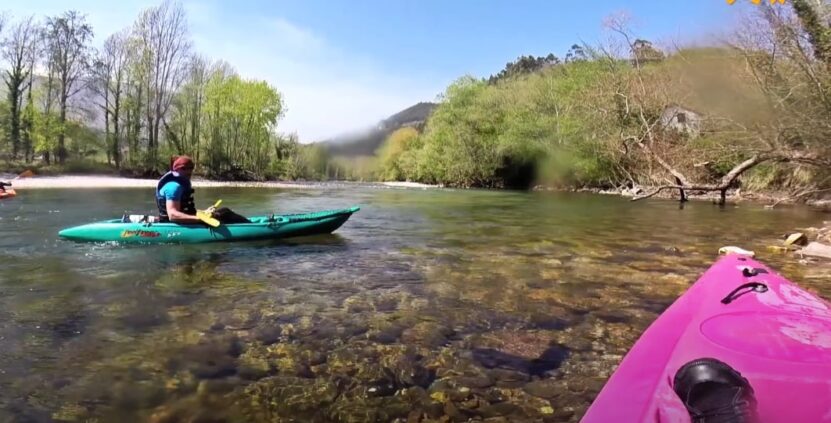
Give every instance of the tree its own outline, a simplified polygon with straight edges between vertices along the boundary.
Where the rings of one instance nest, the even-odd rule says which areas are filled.
[[[68,11],[61,15],[46,19],[46,37],[50,70],[54,70],[57,81],[57,97],[59,108],[59,123],[57,154],[59,163],[63,164],[67,156],[67,152],[65,144],[65,129],[69,100],[83,88],[81,82],[84,75],[88,68],[90,49],[89,44],[93,35],[92,28],[86,21],[86,17],[75,11]]]
[[[824,24],[822,18],[818,12],[817,8],[827,7],[825,3],[820,2],[816,2],[815,6],[810,4],[807,0],[792,0],[792,6],[795,13],[800,20],[802,29],[805,31],[813,48],[815,57],[826,64],[827,66],[831,67],[831,30],[826,23]]]
[[[748,25],[748,32],[759,34],[762,42],[740,33],[737,37],[746,41],[744,46],[734,45],[735,51],[747,61],[747,78],[756,82],[745,90],[754,98],[762,97],[758,103],[744,102],[743,108],[770,109],[759,113],[767,118],[744,123],[735,113],[708,118],[710,141],[715,141],[717,151],[694,150],[686,143],[675,143],[673,135],[663,129],[661,114],[679,99],[672,89],[684,85],[672,79],[682,77],[671,73],[659,74],[635,61],[634,68],[614,72],[607,86],[609,97],[621,100],[617,102],[622,148],[630,159],[636,159],[639,151],[648,167],[647,177],[650,182],[660,184],[655,190],[634,199],[648,198],[666,189],[680,189],[682,202],[686,199],[685,191],[715,191],[720,193],[720,203],[724,204],[727,190],[736,186],[741,175],[762,164],[809,166],[831,166],[825,141],[831,128],[828,124],[830,108],[823,106],[824,90],[799,90],[812,78],[816,78],[814,59],[805,55],[800,43],[801,28],[769,9],[763,13],[765,21],[755,21]],[[718,159],[730,158],[716,177],[696,175],[689,159],[689,154],[710,153],[710,160],[702,161],[701,166]],[[609,28],[620,36],[632,52],[638,50],[623,20],[613,19],[608,22]],[[619,66],[617,57],[607,51],[605,61],[612,67]],[[798,69],[810,69],[802,74]],[[714,67],[711,60],[706,67]],[[719,109],[713,106],[713,115]],[[652,163],[656,164],[657,170],[652,169]],[[818,78],[829,80],[827,75]]]
[[[406,173],[402,166],[401,160],[403,155],[410,150],[415,141],[418,136],[418,132],[413,127],[404,127],[395,131],[389,135],[377,153],[380,162],[381,170],[381,179],[394,181],[406,179]]]
[[[122,31],[110,36],[105,42],[95,62],[94,68],[95,72],[94,87],[96,91],[101,97],[103,102],[100,106],[104,112],[105,120],[105,139],[108,144],[108,157],[112,158],[116,168],[121,168],[121,142],[122,134],[120,126],[122,118],[121,114],[126,90],[125,83],[130,64],[130,40],[128,31]]]
[[[660,60],[664,59],[664,54],[653,46],[651,42],[643,39],[636,39],[632,44],[631,52],[633,61],[638,66],[650,62],[660,61]]]
[[[683,197],[709,191],[725,196],[728,188],[792,189],[799,194],[831,190],[831,89],[831,72],[817,55],[795,10],[772,6],[730,39],[737,45],[683,48],[668,55],[630,33],[619,19],[609,23],[623,43],[598,48],[574,46],[566,62],[541,72],[530,71],[539,59],[526,55],[507,65],[503,76],[515,71],[522,78],[505,78],[495,84],[464,77],[450,86],[427,123],[423,133],[407,142],[387,143],[377,154],[386,178],[405,179],[459,186],[527,187],[536,180],[557,186],[605,188],[644,185],[657,189],[638,198],[645,198],[666,189],[680,189]],[[697,129],[689,132],[675,125],[683,119]]]
[[[124,82],[123,127],[124,137],[129,153],[127,159],[131,167],[144,166],[144,161],[141,155],[141,135],[144,121],[143,114],[145,98],[145,88],[146,73],[138,55],[140,51],[139,47],[141,40],[131,34],[129,38],[129,59]]]
[[[576,61],[580,61],[587,60],[587,56],[584,47],[577,44],[573,44],[567,53],[565,57],[565,62],[568,63]]]
[[[560,60],[552,53],[546,56],[535,57],[530,55],[526,56],[520,56],[516,61],[507,63],[504,69],[497,74],[489,77],[488,82],[492,84],[504,79],[532,73],[551,66],[559,64]]]
[[[267,169],[273,148],[273,133],[277,122],[283,113],[282,97],[275,89],[263,81],[244,80],[221,64],[215,67],[205,89],[201,121],[202,135],[205,139],[204,145],[204,163],[210,174],[220,176],[235,176],[243,168],[260,175]]]
[[[34,159],[34,122],[36,110],[35,106],[34,89],[35,67],[39,60],[39,53],[41,53],[43,48],[44,28],[39,24],[33,23],[32,43],[25,60],[28,77],[24,83],[24,90],[27,100],[21,119],[21,142],[24,152],[25,160],[28,162]]]
[[[145,112],[148,141],[148,150],[151,167],[156,167],[162,122],[167,114],[174,96],[186,75],[190,46],[184,9],[180,4],[167,0],[159,6],[145,10],[138,19],[135,29],[138,38],[141,42],[139,55],[143,79],[142,85],[145,91]]]
[[[198,163],[201,152],[201,139],[202,107],[205,100],[205,92],[210,75],[207,59],[199,56],[193,56],[189,63],[187,77],[185,82],[175,96],[172,105],[172,114],[169,125],[165,120],[166,133],[175,150],[180,154],[194,154]]]
[[[272,172],[272,161],[277,155],[282,165],[293,159],[302,175],[325,174],[327,157],[316,149],[301,147],[295,138],[286,146],[275,131],[284,109],[282,95],[266,82],[240,78],[226,62],[211,64],[204,58],[192,55],[183,6],[171,0],[143,11],[132,26],[108,37],[97,51],[90,47],[93,32],[84,15],[72,10],[47,18],[42,25],[30,18],[13,23],[11,31],[3,32],[4,18],[0,15],[0,73],[4,85],[0,89],[9,102],[0,101],[0,150],[13,158],[24,157],[28,162],[41,154],[45,164],[65,163],[68,157],[86,157],[105,150],[108,164],[136,171],[149,176],[157,171],[160,164],[159,154],[169,152],[193,154],[209,173],[221,177],[262,177]],[[98,115],[103,123],[104,138],[90,123]],[[83,90],[95,95],[91,97],[78,94]]]
[[[31,75],[33,63],[31,59],[35,54],[37,35],[38,30],[31,17],[22,20],[12,28],[10,33],[2,43],[2,56],[8,62],[9,68],[4,71],[4,79],[7,89],[7,94],[10,111],[9,124],[9,138],[12,144],[12,158],[16,158],[21,147],[21,121],[23,106],[23,101],[27,88],[26,83]]]

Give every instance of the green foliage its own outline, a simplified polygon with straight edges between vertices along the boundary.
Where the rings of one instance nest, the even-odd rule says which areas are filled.
[[[282,175],[284,179],[301,180],[323,180],[328,179],[329,166],[328,155],[325,148],[319,145],[301,145],[297,147],[296,153],[286,159],[287,163],[285,173]]]
[[[67,139],[68,149],[71,155],[82,158],[98,156],[99,157],[105,154],[107,146],[103,134],[97,130],[73,121],[68,121],[65,126],[66,128],[65,132]]]
[[[49,73],[53,72],[57,84],[54,94],[58,101],[59,111],[58,115],[57,156],[62,165],[67,157],[67,151],[65,143],[67,124],[67,112],[69,105],[69,99],[78,92],[77,85],[81,83],[87,71],[89,51],[93,33],[92,28],[86,21],[86,17],[76,11],[71,10],[57,16],[47,18],[44,34],[48,52],[48,62]]]
[[[45,153],[56,150],[58,145],[57,141],[57,137],[60,132],[60,128],[59,117],[54,113],[42,113],[37,111],[32,107],[27,108],[27,116],[30,120],[31,124],[31,132],[35,153]]]
[[[0,101],[0,125],[5,128],[9,126],[11,117],[9,108],[7,102]],[[11,142],[9,135],[9,131],[0,131],[0,151],[7,153],[5,150],[11,150]]]
[[[777,166],[769,164],[763,164],[749,171],[747,175],[744,179],[745,185],[749,190],[763,190],[781,183],[781,173]]]
[[[524,73],[523,78],[503,78],[495,85],[466,76],[451,84],[420,135],[408,134],[407,142],[390,140],[378,153],[380,177],[466,187],[527,187],[536,182],[563,187],[614,187],[631,183],[658,185],[674,180],[637,142],[649,143],[653,151],[695,182],[716,184],[736,166],[759,152],[774,148],[827,158],[827,132],[820,92],[801,88],[809,85],[794,72],[800,69],[784,61],[770,63],[771,57],[747,57],[727,48],[701,48],[679,51],[668,57],[645,40],[637,40],[632,48],[633,61],[604,56],[575,45],[563,63]],[[764,166],[748,174],[744,185],[758,189],[802,187],[828,180],[824,170],[786,167],[785,161]],[[682,132],[661,122],[678,107],[688,116],[695,133]],[[774,71],[760,76],[771,79],[761,84],[748,66],[748,59],[755,66]],[[783,98],[771,103],[771,94],[781,93]]]
[[[383,179],[379,175],[379,168],[378,159],[373,156],[335,156],[330,158],[329,163],[329,178],[335,180],[361,181],[362,182]]]
[[[50,176],[66,174],[116,174],[117,170],[112,166],[100,160],[89,158],[84,159],[75,158],[66,161],[63,165],[55,163],[48,165],[42,162],[31,163],[21,160],[16,160],[3,163],[4,171],[9,173],[16,174],[29,170],[40,176]]]
[[[210,173],[219,174],[233,166],[241,167],[260,174],[267,168],[271,150],[271,132],[282,113],[283,108],[281,95],[264,81],[246,81],[237,76],[214,75],[207,84],[203,109],[203,135],[206,140],[206,160],[204,164]]]
[[[98,174],[115,173],[115,169],[111,166],[98,160],[84,159],[74,159],[66,161],[63,165],[53,165],[41,168],[38,174],[64,174],[68,173],[73,174]]]
[[[0,99],[0,151],[6,159],[31,161],[39,154],[47,166],[54,157],[68,169],[94,169],[88,162],[113,162],[148,176],[167,167],[167,155],[187,153],[196,159],[199,173],[222,179],[297,179],[406,180],[466,187],[527,187],[537,182],[566,187],[608,187],[631,183],[662,184],[672,181],[670,172],[654,158],[661,157],[690,178],[708,184],[719,180],[739,163],[761,152],[776,151],[781,156],[750,171],[740,183],[753,188],[828,188],[829,170],[816,167],[831,157],[831,104],[828,88],[831,84],[831,31],[817,8],[805,0],[793,0],[793,19],[781,20],[779,15],[763,13],[744,40],[751,45],[734,48],[704,47],[665,54],[648,41],[632,37],[631,56],[626,59],[586,45],[573,45],[561,61],[552,54],[544,57],[522,56],[486,80],[465,76],[449,85],[439,105],[420,104],[390,118],[358,145],[356,155],[369,154],[384,140],[375,157],[333,157],[320,145],[303,145],[295,137],[278,134],[277,125],[285,110],[282,95],[266,82],[241,78],[226,62],[211,64],[197,56],[173,73],[163,71],[153,59],[168,50],[186,53],[188,42],[182,7],[166,4],[143,12],[135,25],[114,37],[93,71],[85,66],[92,29],[80,13],[68,12],[49,19],[37,32],[46,37],[31,66],[48,73],[37,81],[25,80],[26,70],[18,66],[6,85],[15,88]],[[102,134],[82,124],[66,105],[82,82],[91,80],[107,124]],[[668,110],[674,117],[678,107],[695,118],[695,135],[664,124]],[[176,20],[175,30],[161,44],[152,42],[158,18]],[[156,80],[182,71],[185,81]]]
[[[276,134],[277,123],[284,113],[282,94],[265,82],[242,79],[223,61],[211,66],[197,56],[190,61],[178,60],[188,53],[188,36],[182,7],[165,3],[141,12],[135,25],[111,36],[92,61],[89,47],[92,31],[83,14],[71,11],[50,18],[36,31],[43,36],[43,48],[34,53],[34,68],[46,71],[46,75],[37,75],[33,84],[26,85],[26,70],[14,69],[14,86],[33,86],[34,90],[16,92],[6,97],[19,99],[21,108],[15,110],[15,119],[1,116],[0,152],[12,159],[22,146],[27,162],[39,155],[48,166],[54,158],[61,164],[87,159],[110,163],[134,173],[149,176],[167,168],[170,154],[188,154],[195,157],[200,172],[210,177],[226,179],[261,179],[266,177],[325,178],[328,171],[326,153],[315,147],[299,146],[294,139],[292,145],[279,145],[283,139]],[[102,112],[105,127],[101,133],[85,125],[76,112],[85,109]],[[78,108],[70,111],[68,99],[79,93]],[[8,101],[0,101],[0,109],[8,111]],[[160,34],[157,27],[168,24],[167,32]],[[181,72],[186,78],[180,85],[177,75]],[[31,22],[25,23],[18,28],[32,28]],[[1,40],[2,47],[11,46],[7,40]],[[90,83],[81,91],[80,84],[85,81]],[[154,60],[161,56],[167,57],[164,61]],[[6,140],[12,134],[13,142]]]
[[[503,117],[504,109],[493,103],[500,99],[492,94],[496,88],[491,89],[486,83],[470,77],[465,77],[458,80],[449,87],[444,96],[444,101],[433,113],[425,129],[423,145],[418,155],[415,178],[438,183],[454,183],[464,186],[490,186],[492,178],[500,163],[497,151],[497,130]]]
[[[403,156],[413,148],[415,142],[418,137],[418,132],[413,128],[409,127],[405,127],[397,130],[389,135],[377,153],[380,164],[379,176],[381,180],[396,181],[405,179],[407,170],[411,167],[411,156],[407,154],[406,159],[402,160]]]
[[[278,119],[282,116],[284,107],[280,93],[264,81],[246,80],[220,66],[212,72],[207,79],[200,75],[192,75],[192,79],[182,88],[174,103],[174,114],[168,129],[168,137],[171,141],[172,152],[176,154],[188,154],[199,159],[200,165],[207,175],[213,177],[240,177],[239,172],[246,172],[259,179],[274,169],[271,163],[277,153],[274,132]]]
[[[507,63],[504,69],[495,75],[491,75],[487,81],[492,84],[504,79],[515,77],[521,75],[526,75],[540,70],[547,67],[559,64],[560,60],[552,53],[544,57],[535,57],[530,55],[526,56],[520,56],[516,61]]]
[[[651,62],[663,60],[664,56],[663,52],[654,47],[650,41],[638,39],[633,43],[631,55],[636,59],[638,63],[642,65]]]
[[[815,8],[821,8],[825,4],[818,2],[813,5],[807,0],[792,0],[793,8],[800,21],[805,32],[814,48],[814,53],[817,58],[827,64],[831,64],[831,29],[827,23],[823,23],[821,15]]]
[[[339,169],[332,161],[325,147],[318,144],[300,144],[294,135],[289,136],[275,135],[272,139],[273,152],[270,156],[271,160],[268,169],[263,175],[270,178],[293,180],[326,180],[335,176],[339,172],[343,174],[343,169]]]
[[[559,185],[607,184],[617,176],[615,152],[598,135],[604,124],[595,120],[586,99],[595,85],[601,83],[610,71],[607,65],[596,61],[573,60],[568,63],[550,67],[521,79],[508,79],[499,84],[488,84],[470,77],[461,78],[448,87],[442,102],[429,119],[423,134],[416,137],[414,133],[401,134],[397,140],[391,137],[379,152],[381,174],[384,179],[402,179],[459,186],[504,187],[526,187],[540,178]]]
[[[577,44],[573,44],[567,53],[565,57],[565,62],[568,63],[579,61],[587,60],[588,56],[585,50],[584,46],[579,45]]]
[[[324,142],[333,156],[369,156],[375,154],[389,135],[396,130],[405,127],[411,127],[420,130],[437,104],[426,102],[420,102],[379,122],[378,126],[367,131],[363,131],[359,133],[343,135]]]

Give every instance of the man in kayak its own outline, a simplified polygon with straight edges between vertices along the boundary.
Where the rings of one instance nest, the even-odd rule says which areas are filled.
[[[6,192],[5,186],[12,186],[12,184],[8,182],[0,181],[0,192]]]
[[[194,223],[202,221],[196,215],[196,208],[193,195],[194,191],[191,184],[191,178],[195,165],[192,159],[187,156],[179,156],[171,159],[171,170],[161,177],[156,187],[156,200],[159,211],[159,217],[162,222],[168,221],[180,223]],[[213,217],[223,223],[251,223],[248,219],[226,208],[215,209],[209,209],[212,213]]]

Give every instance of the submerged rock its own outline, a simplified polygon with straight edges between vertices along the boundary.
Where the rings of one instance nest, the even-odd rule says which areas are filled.
[[[453,334],[453,330],[445,325],[430,321],[418,322],[415,326],[405,329],[401,334],[401,343],[415,345],[430,348],[438,348],[445,345],[449,342],[447,338]]]
[[[239,364],[238,373],[240,377],[251,380],[256,380],[264,377],[272,372],[272,366],[269,359],[269,352],[267,348],[261,345],[251,345],[246,350],[238,359]]]
[[[521,387],[530,380],[530,376],[526,373],[518,371],[499,368],[495,368],[488,372],[489,376],[495,381],[495,385],[499,387],[512,388],[517,388]]]
[[[270,420],[274,417],[299,418],[303,416],[307,418],[320,417],[325,413],[326,407],[332,404],[338,394],[336,386],[332,382],[322,379],[309,379],[290,376],[275,376],[262,379],[244,389],[244,395],[240,400],[242,408],[248,411],[252,417],[256,417],[263,421]]]
[[[342,396],[327,410],[326,415],[329,420],[347,423],[382,422],[389,422],[398,419],[406,419],[413,410],[414,405],[405,398],[395,396],[376,398],[347,393]]]
[[[230,392],[242,383],[238,378],[228,378],[220,380],[218,379],[202,380],[198,386],[196,392],[198,398],[205,398],[212,395],[223,394]]]
[[[165,388],[169,393],[184,394],[195,391],[198,385],[198,381],[192,373],[185,371],[181,371],[176,373],[173,377],[167,380],[165,384]]]
[[[237,370],[237,358],[242,352],[242,346],[236,336],[227,336],[205,340],[195,345],[185,348],[182,354],[171,359],[171,365],[175,368],[185,368],[201,379],[210,378],[220,378],[236,374]]]
[[[127,409],[136,409],[151,408],[162,403],[164,401],[166,394],[163,384],[156,381],[149,380],[136,383],[121,382],[114,385],[111,389],[111,393],[113,401],[117,406]]]
[[[280,373],[307,378],[315,377],[315,372],[312,367],[323,363],[326,359],[325,355],[321,357],[321,353],[306,349],[304,345],[292,343],[279,343],[268,347],[269,356]]]
[[[78,421],[86,421],[90,419],[90,413],[87,407],[85,407],[79,404],[66,404],[52,414],[51,418],[57,421],[73,422]]]
[[[817,242],[811,242],[805,247],[798,251],[799,254],[804,255],[828,259],[831,259],[831,245],[827,245]]]
[[[368,300],[362,295],[355,295],[345,299],[342,304],[346,311],[350,313],[361,313],[369,311],[373,308],[372,307]]]
[[[481,374],[475,375],[465,375],[456,377],[451,379],[457,386],[466,387],[464,388],[483,389],[493,386],[495,382],[492,376],[485,372]]]
[[[476,410],[477,414],[482,417],[486,418],[501,417],[505,417],[511,420],[518,418],[528,418],[524,415],[515,415],[521,412],[521,408],[514,404],[507,402],[500,402],[493,404],[489,404]]]
[[[525,384],[522,388],[525,392],[536,397],[548,399],[556,398],[558,396],[566,389],[563,382],[552,379],[540,379]]]
[[[253,338],[258,341],[265,345],[273,344],[281,340],[282,334],[282,328],[278,326],[270,326],[261,326],[254,330],[253,334]]]

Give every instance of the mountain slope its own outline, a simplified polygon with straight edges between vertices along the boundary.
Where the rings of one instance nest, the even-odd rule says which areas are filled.
[[[332,155],[347,156],[362,156],[373,155],[390,133],[402,127],[412,126],[420,129],[424,124],[437,103],[421,102],[395,114],[382,121],[375,127],[364,133],[340,136],[322,143]]]

